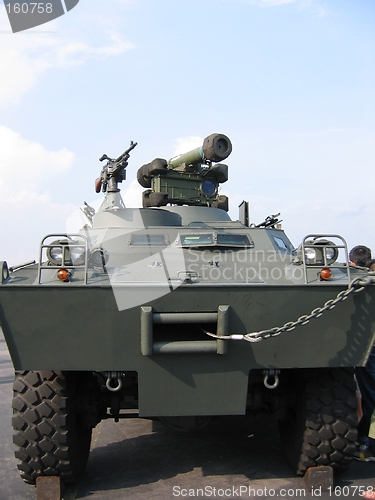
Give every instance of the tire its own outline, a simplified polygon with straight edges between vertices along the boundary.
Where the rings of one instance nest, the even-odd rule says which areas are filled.
[[[294,404],[289,413],[288,419],[279,422],[280,433],[284,454],[293,471],[298,475],[303,475],[309,467],[323,465],[332,467],[335,473],[340,473],[346,470],[352,461],[352,455],[356,451],[355,442],[357,435],[357,404],[355,392],[356,388],[352,369],[342,368],[325,369],[293,370],[288,382],[292,389],[291,395]]]
[[[52,475],[61,477],[67,486],[76,483],[84,471],[87,463],[90,448],[92,428],[83,426],[75,408],[75,398],[78,389],[76,376],[73,372],[37,371],[17,371],[15,375],[15,379],[13,387],[13,417],[12,422],[15,433],[13,439],[16,446],[15,456],[20,460],[18,467],[22,478],[26,483],[34,484],[38,476]]]

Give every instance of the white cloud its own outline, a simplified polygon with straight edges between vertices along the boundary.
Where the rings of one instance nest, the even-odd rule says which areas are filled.
[[[33,260],[38,260],[38,250],[41,239],[46,235],[52,233],[65,233],[65,224],[68,217],[76,208],[71,204],[62,204],[51,202],[52,197],[49,192],[39,193],[25,189],[22,189],[12,194],[10,192],[6,200],[0,198],[0,211],[3,214],[0,221],[1,241],[1,249],[0,260],[6,260],[10,266],[16,265]]]
[[[64,148],[58,151],[49,151],[40,143],[31,141],[22,137],[18,133],[7,127],[0,125],[0,148],[1,152],[0,161],[0,200],[8,197],[11,192],[11,199],[25,187],[29,188],[37,184],[42,175],[52,176],[50,175],[68,170],[71,166],[74,160],[74,153]]]
[[[53,187],[57,184],[55,180],[72,167],[75,154],[65,148],[55,151],[49,151],[42,144],[25,139],[19,134],[7,127],[0,125],[0,148],[1,152],[0,161],[0,213],[3,214],[0,220],[0,230],[2,237],[1,254],[0,259],[8,261],[11,265],[20,263],[37,257],[39,243],[44,234],[51,232],[64,231],[65,220],[74,208],[70,203],[61,204],[54,202]]]
[[[201,146],[203,143],[203,138],[196,136],[187,136],[189,137],[182,138],[178,138],[176,141],[174,155],[179,155],[184,153]]]
[[[3,69],[0,81],[0,105],[11,103],[12,104],[18,102],[21,96],[35,83],[38,70],[22,52],[22,51],[15,48],[6,48],[3,46],[0,50],[0,64]]]
[[[372,177],[375,149],[375,142],[370,132],[340,127],[315,130],[306,130],[273,134],[255,134],[251,139],[252,143],[251,154],[247,162],[235,164],[229,160],[229,183],[223,185],[223,194],[229,195],[230,216],[238,218],[238,204],[244,199],[250,201],[250,221],[259,224],[266,216],[280,212],[286,232],[296,247],[307,233],[322,233],[339,234],[346,238],[349,248],[359,244],[364,244],[375,250],[375,239],[369,225],[375,210],[375,200],[372,194],[372,185],[370,181]],[[245,158],[249,153],[249,145],[240,143],[235,152],[238,158]]]
[[[17,34],[4,34],[7,43],[0,46],[0,65],[2,69],[0,83],[0,105],[14,104],[18,103],[24,94],[34,85],[45,71],[55,68],[65,69],[82,64],[90,59],[116,56],[134,48],[133,44],[125,40],[120,34],[113,32],[108,33],[108,43],[101,45],[96,45],[83,41],[81,37],[74,39],[74,35],[59,36],[55,34],[32,32]],[[0,30],[7,27],[6,22],[0,22]],[[53,25],[52,21],[49,25]]]
[[[131,208],[136,208],[142,206],[142,192],[146,189],[140,185],[137,180],[133,180],[130,185],[126,191],[122,192],[122,197],[126,207]]]
[[[94,47],[82,42],[74,42],[62,44],[58,41],[44,54],[44,59],[39,60],[41,65],[45,64],[45,69],[54,67],[65,68],[76,65],[82,64],[87,60],[91,58],[109,57],[111,56],[118,55],[135,47],[133,44],[124,40],[119,34],[111,33],[109,36],[111,43],[107,45],[99,47]]]
[[[316,0],[300,0],[298,5],[299,5],[300,10],[310,10],[314,12],[319,16],[322,17],[327,16],[330,12],[328,8],[318,1]]]

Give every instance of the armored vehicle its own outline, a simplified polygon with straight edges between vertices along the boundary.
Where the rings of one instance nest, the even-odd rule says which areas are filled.
[[[239,221],[228,216],[228,199],[218,191],[228,178],[228,166],[222,162],[231,154],[232,144],[224,134],[212,134],[196,149],[169,160],[157,158],[138,170],[137,179],[144,188],[142,208],[126,208],[118,186],[124,180],[132,144],[119,158],[100,157],[105,164],[94,186],[106,196],[97,212],[85,202],[83,227],[74,234],[48,234],[42,239],[37,261],[11,267],[1,261],[0,310],[1,325],[15,369],[13,408],[14,441],[22,479],[33,484],[39,475],[60,475],[67,485],[78,480],[87,463],[92,430],[102,419],[139,417],[159,420],[175,430],[192,431],[209,424],[212,416],[270,413],[279,421],[283,450],[295,474],[302,474],[311,466],[328,465],[338,472],[348,468],[355,450],[357,416],[353,366],[364,365],[375,338],[374,277],[366,269],[349,265],[346,240],[335,234],[309,234],[295,248],[282,229],[277,213],[256,224],[249,220],[248,202],[241,203]]]

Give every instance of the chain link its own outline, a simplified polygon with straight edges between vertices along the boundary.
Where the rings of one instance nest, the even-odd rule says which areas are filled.
[[[310,314],[301,316],[295,321],[286,322],[282,327],[274,327],[270,329],[253,332],[242,335],[240,334],[233,334],[225,336],[220,336],[206,331],[206,333],[212,337],[223,340],[244,340],[250,342],[259,342],[265,339],[277,336],[284,332],[288,332],[293,330],[298,326],[303,326],[309,323],[310,319],[318,318],[322,316],[324,312],[334,309],[339,303],[344,301],[353,293],[358,293],[364,290],[368,286],[375,284],[375,272],[371,272],[365,277],[358,277],[350,282],[347,289],[339,292],[336,297],[325,302],[325,304],[321,307],[315,308]]]

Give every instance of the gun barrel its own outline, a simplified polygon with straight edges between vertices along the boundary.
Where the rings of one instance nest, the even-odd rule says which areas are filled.
[[[200,163],[204,160],[217,162],[223,160],[229,156],[232,150],[232,145],[230,139],[223,134],[214,133],[204,139],[202,146],[194,149],[186,153],[182,154],[170,159],[168,162],[168,168],[173,169],[183,164],[192,165]]]
[[[136,142],[131,141],[129,148],[125,151],[114,161],[119,162],[129,155],[130,151],[131,151],[136,147],[138,143]]]

